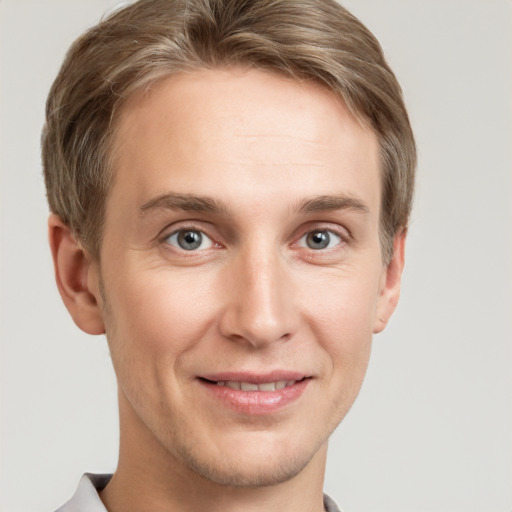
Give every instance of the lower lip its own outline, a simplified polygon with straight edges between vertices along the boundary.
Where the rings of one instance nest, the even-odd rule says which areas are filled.
[[[206,381],[200,380],[201,384],[218,400],[238,413],[249,415],[261,415],[274,413],[280,410],[299,399],[311,379],[305,379],[283,389],[274,391],[243,391],[230,388],[226,386],[222,386]]]

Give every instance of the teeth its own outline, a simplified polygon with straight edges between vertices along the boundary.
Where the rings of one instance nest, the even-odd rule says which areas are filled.
[[[262,383],[241,382],[235,381],[217,381],[216,384],[218,386],[224,386],[232,389],[246,391],[257,391],[270,392],[283,389],[286,387],[294,385],[297,382],[293,380],[288,381],[282,380],[281,381]]]
[[[240,387],[242,391],[258,391],[259,388],[257,384],[250,383],[246,382],[241,382]]]

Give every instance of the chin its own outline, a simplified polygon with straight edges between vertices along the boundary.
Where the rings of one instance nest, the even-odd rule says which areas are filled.
[[[291,460],[267,461],[263,463],[252,462],[246,463],[240,460],[232,461],[225,460],[222,465],[208,462],[203,459],[199,459],[189,455],[184,462],[188,468],[201,477],[214,483],[220,485],[238,488],[247,488],[268,487],[277,485],[290,480],[300,473],[307,465],[311,458],[304,460]]]
[[[182,446],[177,455],[183,465],[197,475],[215,484],[238,488],[250,488],[274,486],[291,480],[301,472],[318,452],[320,447],[311,447],[309,451],[302,446],[283,446],[277,447],[271,443],[266,444],[264,439],[246,439],[247,444],[243,447],[232,446],[228,449],[223,449],[216,453],[196,447]]]

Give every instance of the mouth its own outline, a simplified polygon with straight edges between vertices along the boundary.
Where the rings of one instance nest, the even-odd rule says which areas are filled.
[[[302,374],[287,372],[274,372],[274,374],[267,375],[247,374],[224,374],[204,376],[197,378],[203,387],[218,405],[222,405],[239,414],[248,415],[261,415],[270,414],[288,408],[298,401],[306,388],[313,378]]]
[[[201,378],[200,379],[207,383],[218,386],[246,392],[252,391],[265,392],[272,392],[282,390],[288,387],[290,387],[306,379],[308,377],[304,377],[297,380],[280,380],[265,382],[239,381],[235,380],[212,380]]]

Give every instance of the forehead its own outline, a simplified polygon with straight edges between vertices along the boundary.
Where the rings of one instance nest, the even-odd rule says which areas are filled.
[[[357,193],[350,187],[363,188],[369,202],[379,203],[380,180],[378,143],[374,133],[351,115],[340,99],[328,89],[312,82],[302,83],[261,71],[236,69],[202,70],[170,76],[133,95],[121,109],[114,141],[114,168],[116,187],[131,188],[137,202],[141,204],[169,188],[176,192],[229,196],[230,186],[236,183],[237,190],[231,199],[235,202],[246,193],[265,201],[286,191],[288,195],[295,194],[297,201],[310,194]]]

